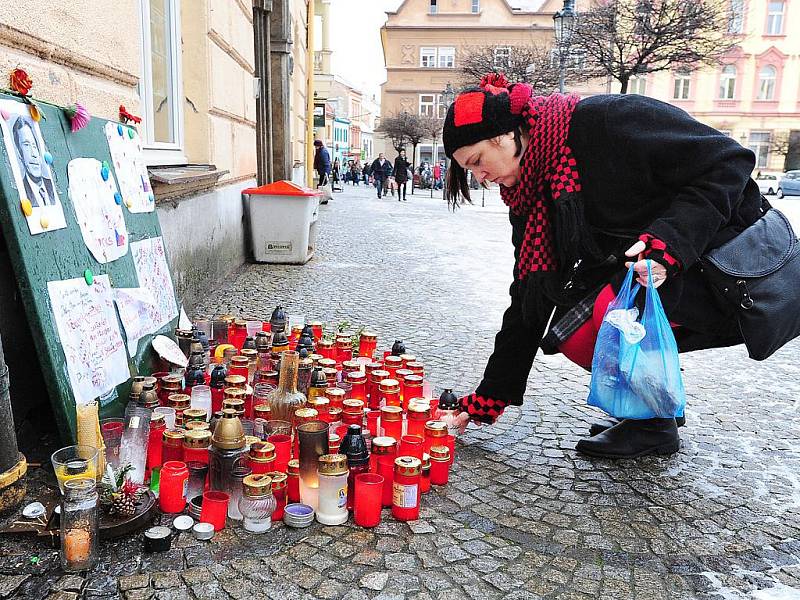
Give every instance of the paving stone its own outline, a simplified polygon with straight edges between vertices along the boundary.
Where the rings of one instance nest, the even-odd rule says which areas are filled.
[[[58,591],[47,596],[47,600],[77,600],[79,596],[78,592],[67,591]]]
[[[151,576],[153,587],[157,589],[172,588],[177,587],[181,585],[181,580],[178,573],[172,572],[167,573],[155,573]]]
[[[417,566],[417,561],[414,555],[403,553],[394,553],[385,555],[385,568],[391,571],[395,571],[412,572],[416,570]]]
[[[119,578],[118,583],[120,591],[124,591],[148,587],[150,583],[150,576],[147,574],[138,574]]]
[[[132,589],[127,591],[123,593],[125,600],[147,600],[154,597],[155,591],[154,589],[147,587],[149,588],[142,588]]]
[[[29,575],[15,575],[13,576],[0,576],[0,597],[4,598],[9,596],[28,579]]]
[[[388,572],[373,572],[363,576],[359,582],[360,586],[372,590],[380,591],[384,588],[388,579]]]

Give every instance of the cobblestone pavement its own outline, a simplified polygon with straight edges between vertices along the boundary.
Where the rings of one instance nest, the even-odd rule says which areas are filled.
[[[591,460],[575,454],[574,446],[598,413],[584,405],[589,376],[560,357],[539,357],[531,374],[524,408],[510,408],[496,426],[470,429],[460,441],[450,484],[425,496],[420,520],[406,525],[388,517],[372,532],[351,525],[294,530],[282,527],[258,537],[230,528],[206,544],[180,534],[170,553],[142,555],[140,537],[103,545],[103,564],[86,576],[62,576],[57,567],[57,553],[17,539],[0,547],[0,596],[71,599],[76,597],[153,598],[247,598],[514,599],[800,598],[800,428],[797,420],[798,384],[796,363],[800,346],[794,343],[763,364],[749,361],[742,347],[683,356],[689,403],[680,452],[671,457],[623,461]],[[265,315],[280,301],[292,312],[332,323],[344,320],[376,329],[384,345],[399,336],[424,363],[436,388],[451,385],[466,393],[478,382],[506,304],[512,261],[507,214],[495,195],[451,215],[441,200],[417,194],[403,205],[391,198],[378,201],[366,190],[348,187],[323,208],[317,256],[307,266],[248,265],[210,295],[196,313],[236,312]]]

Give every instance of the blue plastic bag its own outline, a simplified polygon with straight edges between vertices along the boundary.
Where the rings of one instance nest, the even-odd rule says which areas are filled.
[[[598,334],[592,364],[592,374],[588,404],[599,408],[617,418],[643,419],[656,417],[665,418],[683,416],[686,400],[678,356],[677,345],[657,291],[653,286],[649,260],[644,314],[640,318],[634,300],[641,286],[633,283],[633,266],[629,270],[618,295],[608,307]]]

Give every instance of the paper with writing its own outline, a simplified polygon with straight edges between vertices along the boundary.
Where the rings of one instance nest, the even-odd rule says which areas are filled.
[[[48,282],[47,286],[54,319],[66,360],[66,365],[76,404],[85,405],[108,393],[130,377],[125,349],[114,309],[110,278],[106,275],[96,275],[91,286],[82,278]]]
[[[162,237],[157,237],[131,243],[131,249],[140,287],[148,289],[152,294],[155,300],[155,304],[149,312],[154,332],[171,321],[178,315],[178,309],[171,277],[165,253]]]
[[[150,290],[146,288],[114,288],[114,298],[123,326],[128,347],[128,352],[131,357],[136,357],[138,342],[144,336],[157,330],[151,318],[153,313],[157,310],[155,298]]]
[[[154,198],[142,150],[141,138],[136,130],[129,126],[108,122],[105,126],[105,131],[123,202],[132,213],[153,212],[155,205]]]

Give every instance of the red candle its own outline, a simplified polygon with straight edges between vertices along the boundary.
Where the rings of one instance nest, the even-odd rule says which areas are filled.
[[[165,513],[178,513],[183,511],[186,505],[186,486],[188,479],[188,470],[186,464],[180,461],[167,461],[162,465],[160,473],[159,490],[159,506],[161,511]]]
[[[370,472],[377,473],[378,469],[379,460],[381,456],[391,456],[392,458],[396,458],[397,442],[394,438],[382,436],[372,438],[372,450],[370,456]]]
[[[376,409],[380,408],[381,395],[379,387],[380,381],[389,378],[389,372],[381,368],[380,363],[375,363],[379,367],[369,371],[368,391],[369,399],[369,407],[372,409]]]
[[[344,424],[349,425],[353,424],[361,426],[363,422],[364,408],[364,401],[350,398],[343,401],[343,410],[342,419]]]
[[[421,462],[418,458],[407,456],[401,456],[395,459],[392,500],[392,513],[395,518],[401,521],[415,520],[419,518],[420,506],[420,480]]]
[[[369,410],[366,415],[367,423],[367,427],[369,431],[373,438],[379,437],[378,422],[381,412],[380,410]]]
[[[185,432],[183,440],[183,459],[185,463],[194,462],[199,462],[205,464],[209,464],[209,459],[208,448],[212,435],[209,430],[191,430]]]
[[[228,504],[230,498],[228,494],[220,491],[207,491],[203,493],[203,497],[201,509],[200,522],[204,522],[212,524],[215,531],[219,531],[225,528]]]
[[[420,492],[424,494],[429,492],[431,487],[430,473],[431,465],[431,459],[429,454],[425,453],[423,454],[420,478]]]
[[[398,454],[400,456],[408,456],[418,458],[421,462],[423,455],[423,439],[421,436],[413,435],[403,435],[400,439],[400,444]]]
[[[311,325],[314,341],[318,344],[322,338],[323,332],[323,323],[318,321],[314,321],[309,323]]]
[[[369,461],[367,460],[362,463],[352,464],[348,460],[348,467],[349,467],[347,484],[349,492],[347,495],[347,506],[348,510],[353,510],[357,495],[357,492],[355,486],[355,480],[358,475],[363,474],[369,474]]]
[[[407,434],[418,436],[424,439],[425,433],[425,423],[430,420],[430,410],[426,404],[412,404],[409,408],[407,416]]]
[[[275,469],[279,472],[286,473],[288,467],[288,463],[291,457],[291,436],[284,434],[275,434],[268,437],[267,441],[274,445],[275,451]]]
[[[317,343],[317,353],[322,356],[326,359],[334,359],[334,342],[330,340],[324,339],[320,339]]]
[[[435,420],[430,420],[425,423],[424,432],[424,452],[431,453],[432,446],[442,445],[446,444],[447,426],[444,422]]]
[[[172,429],[170,430],[163,430],[162,437],[162,463],[164,464],[169,461],[184,461],[183,448],[183,443],[185,432],[183,429]]]
[[[342,409],[345,398],[345,391],[342,389],[334,386],[328,388],[325,393],[325,396],[329,399],[329,408],[337,408]]]
[[[272,515],[272,520],[277,521],[282,520],[287,502],[287,477],[286,473],[278,472],[272,472],[267,474],[272,478],[272,491],[277,503],[276,508]]]
[[[275,470],[275,446],[269,442],[262,441],[251,444],[250,449],[247,455],[248,464],[252,470],[252,474],[265,474]]]
[[[445,444],[448,448],[450,453],[449,464],[452,465],[454,461],[455,451],[455,436],[448,434],[445,439],[446,440]]]
[[[356,476],[355,483],[354,520],[356,524],[362,527],[376,527],[380,522],[382,503],[382,495],[384,478],[378,474],[372,473],[361,473]]]
[[[431,484],[439,486],[446,485],[449,479],[450,455],[449,449],[445,446],[433,446],[431,449],[431,457],[430,480]]]
[[[403,376],[402,390],[403,406],[405,410],[407,410],[411,399],[423,397],[423,377],[409,372]],[[400,369],[397,374],[404,370]]]
[[[349,396],[353,399],[362,400],[365,404],[367,399],[366,390],[366,375],[360,371],[353,371],[346,374],[346,381],[351,384],[352,388]]]
[[[381,475],[384,479],[382,498],[382,507],[392,507],[393,491],[394,463],[396,456],[393,454],[382,455],[378,457],[377,474]]]
[[[400,391],[401,405],[407,409],[408,401],[412,396],[406,395],[405,390],[405,385],[404,381],[405,377],[409,375],[413,375],[413,372],[402,367],[396,370],[394,378],[400,383]]]
[[[249,375],[248,369],[249,361],[246,356],[238,355],[232,358],[230,364],[228,371],[228,376],[226,379],[226,383],[228,382],[228,378],[232,376],[239,376],[244,377],[245,383]]]
[[[401,406],[400,393],[400,386],[398,380],[391,378],[380,380],[379,386],[380,406]]]
[[[360,334],[359,341],[359,356],[372,358],[377,346],[377,334],[368,331],[364,331]]]
[[[301,501],[300,497],[299,482],[299,459],[293,459],[288,462],[287,483],[287,487],[288,503],[296,503]]]
[[[151,418],[147,450],[146,469],[148,473],[154,468],[161,466],[163,459],[163,446],[162,437],[166,428],[163,414],[153,414]]]
[[[396,379],[396,373],[398,369],[402,368],[402,360],[399,356],[389,355],[384,358],[384,368],[390,373],[389,378]]]
[[[402,408],[397,406],[384,406],[381,410],[381,414],[380,423],[382,431],[382,435],[391,437],[399,441],[402,434],[402,428],[403,424],[402,419]]]
[[[161,406],[169,406],[168,398],[172,394],[181,393],[183,386],[183,380],[181,375],[167,375],[161,378],[161,384],[158,393],[159,401]]]

